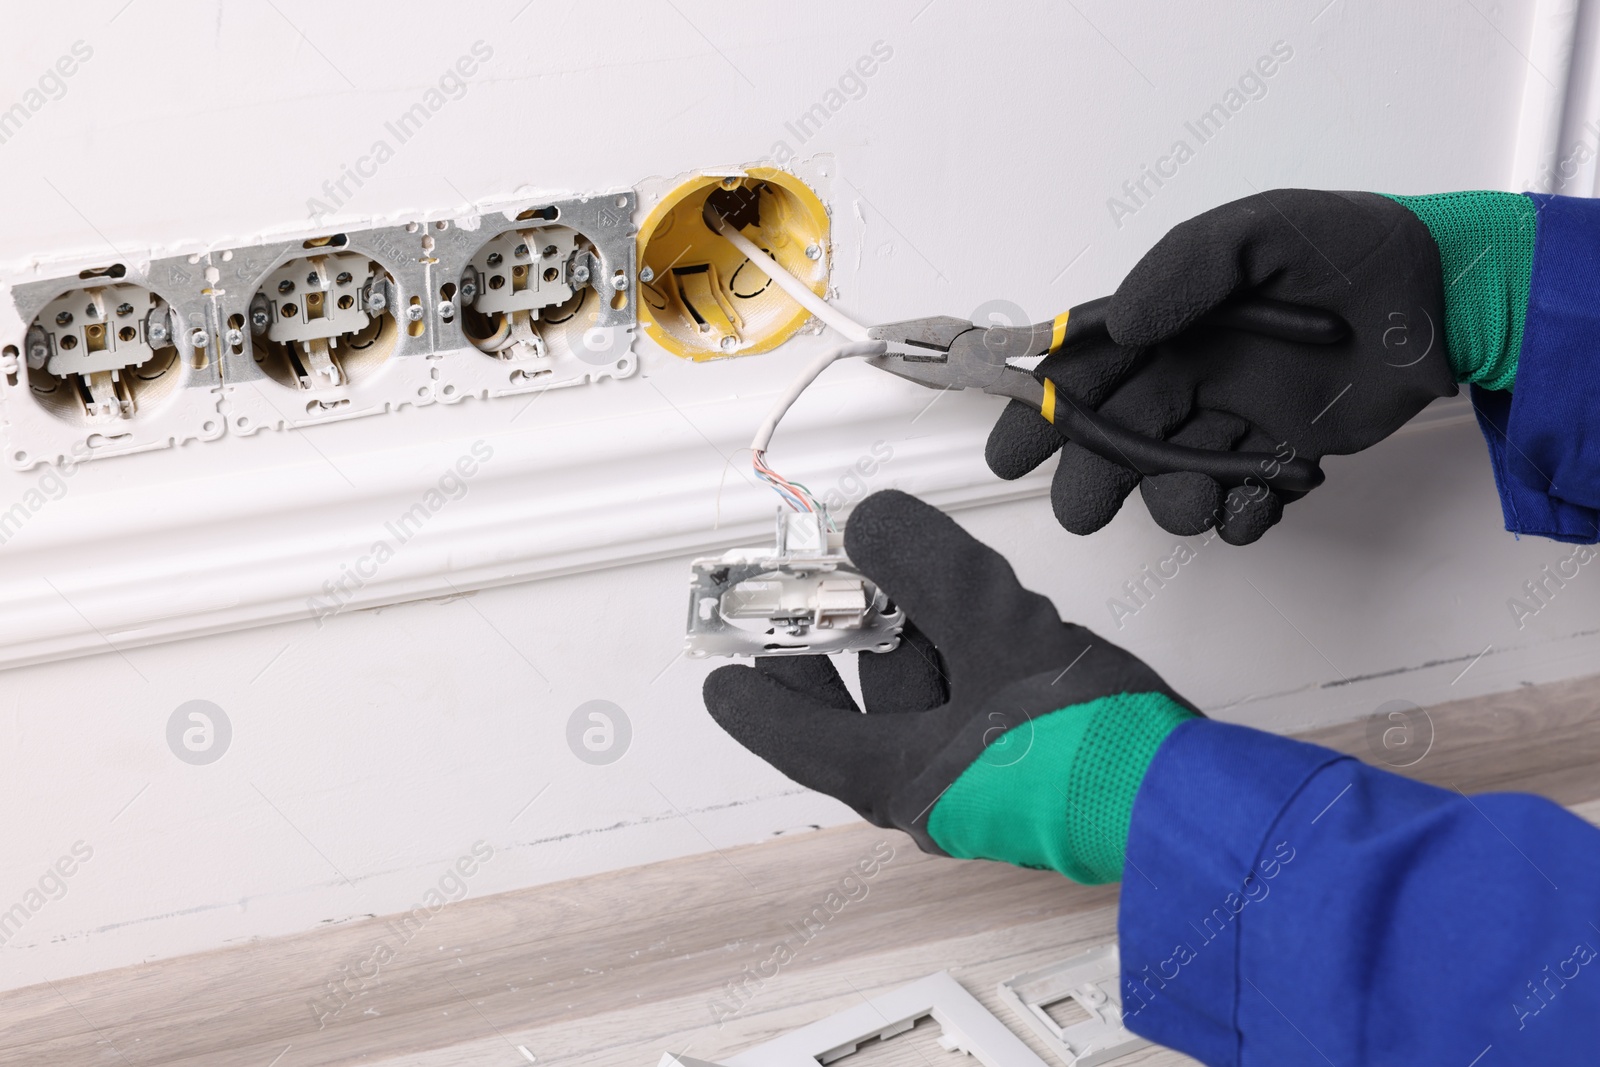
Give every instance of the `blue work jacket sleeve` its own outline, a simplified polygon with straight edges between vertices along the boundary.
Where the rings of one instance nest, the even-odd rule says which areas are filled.
[[[1135,802],[1122,884],[1119,924],[1125,1021],[1132,1031],[1218,1067],[1302,1064],[1480,1067],[1600,1063],[1600,831],[1550,801],[1527,794],[1465,794],[1412,781],[1322,748],[1231,725],[1198,719],[1179,726],[1158,751]]]
[[[1507,529],[1573,543],[1600,543],[1600,200],[1528,194],[1538,208],[1534,256],[1525,326],[1512,393],[1471,389],[1474,407],[1488,446]]]

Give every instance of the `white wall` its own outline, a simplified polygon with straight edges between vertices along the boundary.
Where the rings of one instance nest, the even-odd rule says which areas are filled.
[[[332,561],[480,438],[501,455],[416,559],[470,594],[212,633],[177,641],[118,635],[113,649],[0,672],[6,771],[0,778],[0,910],[23,898],[49,865],[82,840],[94,853],[0,951],[0,985],[14,985],[410,908],[480,838],[496,850],[468,887],[475,896],[848,819],[837,804],[799,791],[718,733],[697,700],[705,667],[678,658],[687,559],[698,551],[757,536],[772,503],[726,464],[814,337],[765,357],[691,367],[639,345],[644,376],[545,396],[523,417],[519,402],[471,403],[84,464],[68,496],[0,550],[0,584],[34,607],[4,623],[11,632],[64,624],[38,583],[55,574],[96,631],[95,575],[183,544],[208,568],[270,524],[272,543]],[[1000,296],[1041,318],[1106,291],[1172,223],[1253,190],[1296,185],[1409,192],[1507,185],[1517,137],[1530,4],[1304,4],[1012,3],[987,16],[954,2],[759,4],[732,20],[710,3],[575,5],[513,0],[474,18],[419,3],[374,11],[282,0],[276,6],[112,2],[15,16],[0,65],[1,106],[79,38],[95,49],[66,92],[0,148],[0,201],[9,204],[0,260],[238,238],[305,219],[305,202],[475,39],[493,43],[493,64],[344,208],[351,218],[450,209],[525,186],[583,191],[629,187],[649,176],[765,158],[777,143],[830,158],[839,303],[869,321],[971,309]],[[1520,630],[1506,602],[1568,549],[1504,534],[1482,444],[1458,402],[1362,455],[1327,462],[1328,482],[1254,548],[1210,544],[1119,631],[1105,602],[1176,543],[1134,505],[1094,538],[1071,538],[1052,523],[1041,479],[1000,487],[982,469],[981,442],[998,405],[984,397],[931,397],[863,367],[841,367],[800,403],[774,449],[796,476],[828,485],[880,439],[896,453],[873,480],[969,507],[957,515],[1072,617],[1129,646],[1218,716],[1281,730],[1369,713],[1388,699],[1427,703],[1592,671],[1600,641],[1600,579],[1586,570]],[[1106,204],[1278,40],[1294,57],[1147,205],[1115,227]],[[208,767],[180,763],[165,743],[168,716],[191,699],[214,701],[232,720],[232,747]],[[630,750],[609,767],[580,763],[565,739],[571,713],[593,698],[617,703],[634,728]],[[803,147],[784,129],[880,39],[894,58]],[[153,583],[148,600],[179,620],[216,606],[216,590],[174,574]],[[492,520],[548,500],[548,517],[475,541]],[[33,475],[1,473],[0,503],[24,493]],[[256,497],[208,523],[212,501]],[[478,553],[517,561],[494,574]]]

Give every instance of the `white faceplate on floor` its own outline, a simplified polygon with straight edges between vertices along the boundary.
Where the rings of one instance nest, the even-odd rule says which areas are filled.
[[[968,1053],[986,1067],[1046,1067],[1045,1063],[945,970],[868,999],[853,1007],[725,1059],[726,1067],[825,1067],[855,1052],[859,1045],[873,1039],[889,1040],[913,1027],[920,1019],[931,1018],[941,1027],[940,1045],[947,1050]]]
[[[1069,1067],[1100,1067],[1150,1043],[1127,1030],[1122,1015],[1120,958],[1117,944],[1098,947],[1052,965],[1026,972],[998,984],[998,992],[1019,1017]],[[1050,1008],[1068,1002],[1075,1004],[1081,1020],[1064,1024],[1050,1014]]]

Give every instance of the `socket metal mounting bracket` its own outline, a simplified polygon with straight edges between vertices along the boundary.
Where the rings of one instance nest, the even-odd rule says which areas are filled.
[[[889,651],[897,647],[906,616],[875,583],[852,565],[843,551],[843,533],[829,529],[826,513],[795,512],[778,509],[775,545],[731,550],[721,556],[696,559],[691,564],[686,650],[689,657],[799,655]]]
[[[207,264],[201,256],[170,257],[85,265],[82,271],[10,285],[10,301],[18,320],[14,335],[22,342],[17,359],[0,373],[0,396],[4,402],[7,466],[23,471],[44,462],[69,465],[88,459],[166,448],[190,440],[212,441],[225,433],[219,412],[220,367],[215,355],[216,324],[213,305],[205,292]],[[76,396],[66,395],[75,385],[47,373],[43,360],[31,358],[28,348],[35,340],[28,327],[47,306],[67,295],[106,287],[146,289],[166,304],[165,337],[149,339],[171,349],[176,356],[164,371],[161,395],[143,405],[138,419],[86,412]],[[158,321],[141,315],[141,330]]]

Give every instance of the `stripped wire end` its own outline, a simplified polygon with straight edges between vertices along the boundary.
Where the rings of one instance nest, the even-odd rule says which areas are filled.
[[[792,510],[799,512],[821,514],[831,530],[836,528],[831,516],[826,509],[803,484],[788,480],[771,468],[766,462],[764,450],[752,450],[752,465],[757,478],[772,487]]]

